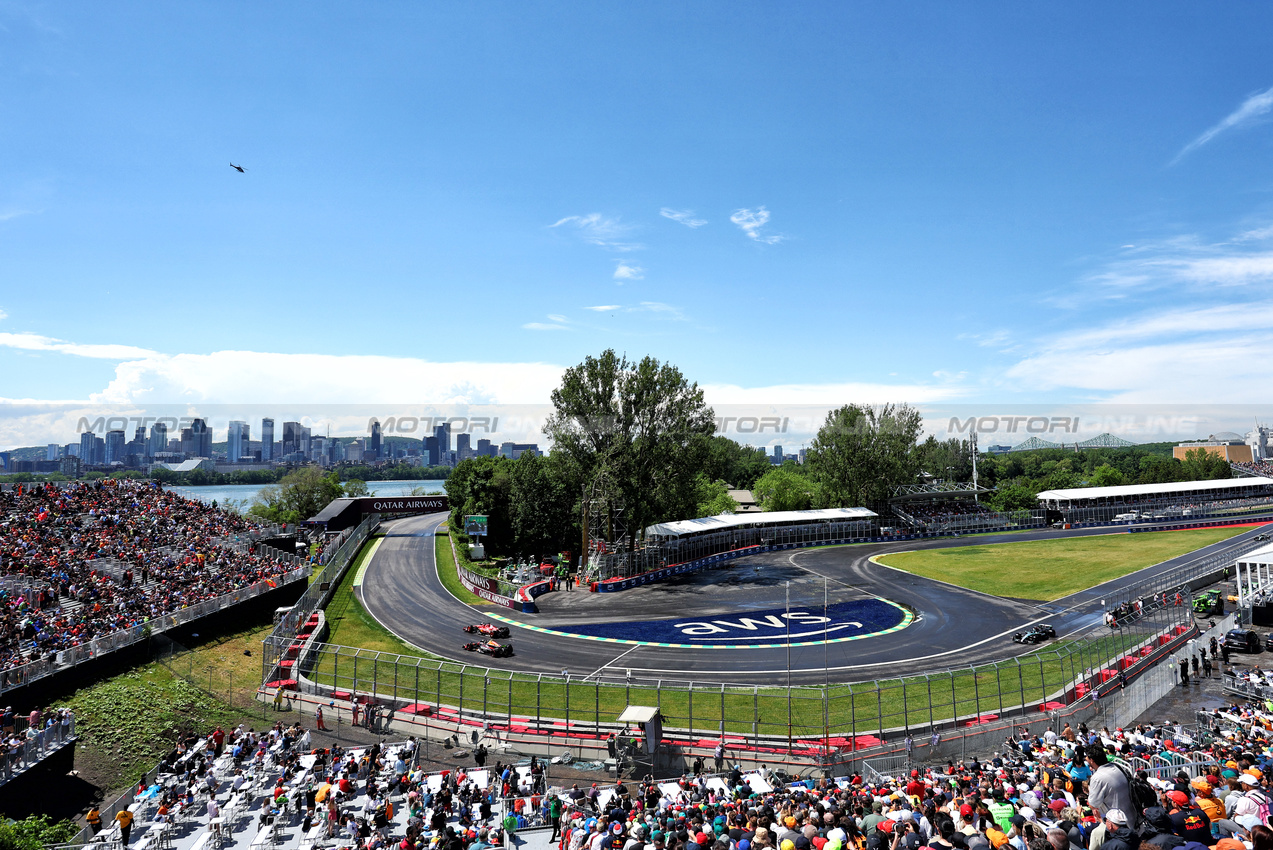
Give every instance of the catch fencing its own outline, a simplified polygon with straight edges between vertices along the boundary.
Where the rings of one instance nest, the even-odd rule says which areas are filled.
[[[1061,642],[1035,653],[980,667],[964,667],[889,680],[784,688],[609,675],[577,677],[515,672],[312,642],[291,665],[299,692],[323,702],[356,693],[371,694],[392,709],[416,715],[426,711],[451,724],[481,728],[494,726],[508,733],[541,736],[553,747],[596,746],[602,736],[622,727],[613,720],[630,704],[658,706],[668,739],[691,747],[721,739],[757,752],[831,759],[837,754],[877,746],[886,741],[978,727],[1011,718],[1046,719],[1049,711],[1083,701],[1096,687],[1107,691],[1142,674],[1194,635],[1189,605],[1147,606],[1143,617],[1110,633],[1086,639]],[[294,632],[274,635],[264,643],[263,672],[268,678],[294,642]]]
[[[314,577],[310,585],[288,612],[279,620],[266,645],[283,640],[289,644],[301,625],[315,611],[327,605],[348,568],[353,562],[363,544],[380,524],[380,515],[372,514],[365,519],[348,534],[318,575]]]

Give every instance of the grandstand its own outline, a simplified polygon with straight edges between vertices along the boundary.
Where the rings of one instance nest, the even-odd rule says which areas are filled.
[[[1273,478],[1273,461],[1265,460],[1247,462],[1235,462],[1230,464],[1237,477],[1264,477]]]
[[[878,515],[867,508],[830,508],[814,510],[765,512],[758,514],[729,514],[657,524],[646,528],[646,539],[650,544],[662,546],[669,553],[727,544],[727,550],[771,543],[797,543],[825,539],[870,536],[874,531],[874,521]],[[712,551],[724,551],[718,547]]]
[[[234,513],[220,510],[147,483],[109,480],[68,486],[33,485],[0,492],[0,689],[17,686],[52,670],[94,658],[143,636],[146,630],[162,630],[303,577],[304,569],[290,556],[256,545],[263,528]]]
[[[1273,478],[1249,477],[1217,480],[1059,489],[1040,492],[1038,496],[1040,506],[1070,523],[1109,522],[1120,516],[1135,514],[1135,520],[1195,519],[1216,516],[1228,516],[1273,508]]]
[[[935,482],[926,484],[906,485],[898,487],[889,502],[889,508],[902,524],[922,533],[935,533],[1004,527],[1008,522],[1005,516],[976,501],[979,497],[989,493],[987,489],[975,484],[951,482]]]

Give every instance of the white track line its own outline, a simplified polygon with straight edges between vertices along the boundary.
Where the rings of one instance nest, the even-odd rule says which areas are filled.
[[[588,675],[584,676],[582,681],[586,681],[595,676],[612,665],[617,661],[630,653],[642,648],[645,644],[639,644],[630,648]]]

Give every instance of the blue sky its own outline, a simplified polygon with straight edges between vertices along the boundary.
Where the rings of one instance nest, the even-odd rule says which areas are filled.
[[[876,4],[647,3],[331,4],[4,2],[0,16],[0,399],[134,403],[303,401],[544,403],[562,368],[609,347],[674,362],[716,402],[1253,403],[1266,400],[1273,352],[1273,65],[1273,10],[1264,4],[1076,3],[1057,8],[960,3]]]

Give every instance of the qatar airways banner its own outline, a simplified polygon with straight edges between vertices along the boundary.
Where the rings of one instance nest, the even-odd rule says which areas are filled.
[[[448,497],[444,495],[431,495],[425,496],[391,497],[361,497],[356,500],[360,511],[364,516],[371,513],[430,513],[447,512],[449,508]]]

